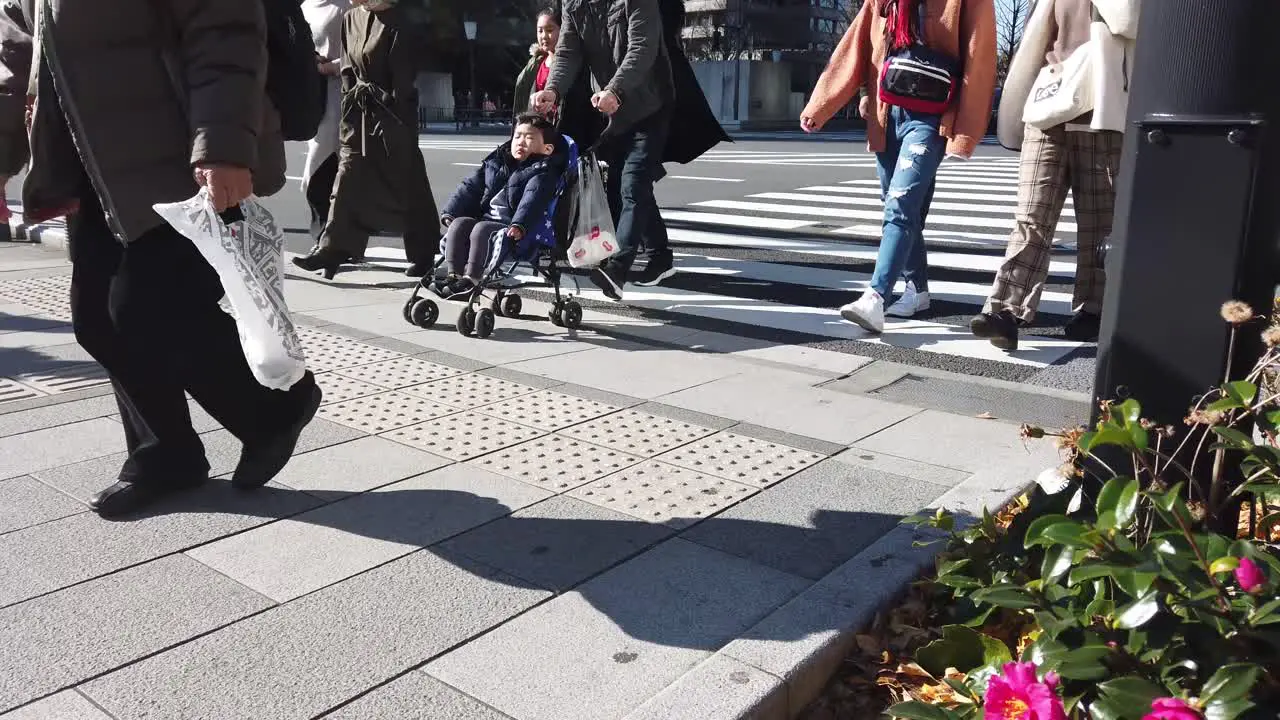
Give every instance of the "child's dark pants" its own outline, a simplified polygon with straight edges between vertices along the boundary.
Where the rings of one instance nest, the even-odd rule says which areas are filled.
[[[497,221],[459,217],[450,222],[446,232],[445,255],[449,272],[476,279],[480,278],[485,268],[490,252],[490,238],[495,233],[506,229],[506,224]]]

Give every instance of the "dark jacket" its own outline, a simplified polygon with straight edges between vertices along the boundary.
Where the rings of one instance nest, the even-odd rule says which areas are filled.
[[[605,125],[605,119],[590,105],[591,87],[584,67],[579,73],[579,79],[569,85],[561,102],[557,127],[563,133],[573,138],[581,147],[586,148],[595,143]],[[534,47],[529,62],[518,75],[513,100],[513,108],[516,116],[528,112],[538,70],[547,55]]]
[[[527,233],[536,228],[544,219],[552,201],[560,178],[567,168],[568,146],[563,142],[557,142],[552,155],[530,158],[518,163],[511,155],[509,140],[491,153],[474,173],[463,181],[446,204],[443,216],[451,218],[462,217],[480,218],[487,212],[491,201],[499,193],[504,193],[505,206],[514,210],[509,225],[518,227]]]
[[[601,88],[613,92],[621,104],[611,121],[610,133],[622,133],[669,104],[674,98],[674,90],[658,0],[564,0],[560,36],[548,86],[562,98],[578,78],[581,70],[586,67]]]
[[[660,0],[663,30],[670,64],[675,96],[673,118],[662,161],[684,164],[691,162],[722,141],[732,142],[712,112],[690,64],[682,49],[681,36],[685,10],[683,0]]]
[[[191,166],[198,164],[223,164],[253,169],[256,195],[269,196],[284,186],[285,158],[278,117],[265,96],[267,58],[262,0],[43,0],[4,0],[0,5],[0,174],[14,175],[30,160],[23,191],[24,209],[35,218],[78,198],[83,171],[87,171],[118,240],[127,243],[164,222],[151,210],[153,204],[185,200],[197,192]],[[46,7],[40,19],[43,48],[37,74],[30,144],[24,122],[31,72],[34,7]]]

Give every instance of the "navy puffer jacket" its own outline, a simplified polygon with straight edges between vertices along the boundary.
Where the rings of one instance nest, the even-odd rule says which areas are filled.
[[[568,157],[568,145],[560,138],[556,138],[552,155],[533,157],[519,163],[510,155],[510,141],[504,143],[483,160],[479,168],[459,185],[446,204],[443,215],[450,218],[465,217],[480,218],[485,215],[494,196],[500,192],[505,193],[505,206],[513,209],[511,223],[527,233],[541,223],[554,197],[558,181],[566,170]]]

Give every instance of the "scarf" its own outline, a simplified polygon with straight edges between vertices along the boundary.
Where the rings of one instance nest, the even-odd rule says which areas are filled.
[[[917,4],[926,0],[879,0],[879,14],[886,19],[886,34],[890,41],[890,50],[898,50],[908,47],[917,42],[923,42],[923,28],[916,27],[912,28],[913,24],[918,26],[917,13]]]

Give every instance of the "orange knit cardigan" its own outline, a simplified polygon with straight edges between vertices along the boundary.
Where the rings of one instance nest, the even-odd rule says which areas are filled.
[[[996,34],[994,0],[919,0],[926,3],[926,42],[931,48],[958,58],[963,68],[956,104],[941,118],[939,133],[948,139],[947,152],[969,158],[986,133],[992,112],[992,100],[996,79]],[[802,115],[821,127],[856,96],[860,89],[868,90],[871,117],[867,121],[867,139],[869,151],[884,151],[888,107],[879,102],[877,88],[880,69],[888,49],[885,31],[886,19],[878,14],[879,0],[865,0],[862,8],[836,48]]]

